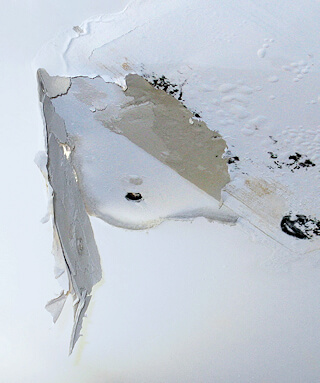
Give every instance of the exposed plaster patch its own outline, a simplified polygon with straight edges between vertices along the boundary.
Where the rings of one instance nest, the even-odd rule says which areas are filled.
[[[120,107],[119,113],[111,118],[108,111],[100,111],[95,113],[95,119],[99,120],[104,126],[112,131],[116,130],[145,151],[166,165],[170,167],[183,177],[219,201],[221,197],[221,190],[230,180],[226,159],[222,158],[227,145],[224,140],[212,140],[213,136],[222,138],[219,134],[208,129],[203,121],[195,121],[191,125],[189,121],[193,117],[192,113],[177,100],[166,93],[166,89],[161,89],[157,85],[155,90],[148,82],[138,75],[128,75],[126,79],[127,89],[124,93],[126,97]]]
[[[74,324],[70,345],[70,353],[80,335],[83,317],[90,300],[92,288],[101,278],[100,258],[96,246],[87,211],[93,212],[104,219],[103,209],[98,201],[92,201],[92,197],[87,195],[86,186],[88,176],[83,170],[83,161],[88,159],[89,153],[83,157],[82,146],[92,138],[103,143],[110,136],[105,136],[107,129],[112,135],[116,133],[127,138],[142,151],[151,155],[151,163],[157,160],[182,177],[176,176],[180,183],[188,181],[192,184],[195,190],[187,184],[181,188],[196,197],[180,211],[175,204],[179,197],[170,201],[170,192],[167,191],[168,217],[162,214],[147,223],[148,227],[159,223],[166,218],[190,218],[202,216],[227,222],[235,222],[237,218],[229,209],[219,206],[221,190],[229,181],[227,161],[223,156],[227,145],[219,134],[208,129],[203,121],[193,119],[193,114],[179,101],[161,89],[157,89],[140,76],[127,75],[125,89],[114,83],[106,83],[100,78],[79,77],[67,79],[49,76],[44,70],[38,70],[39,93],[46,125],[48,182],[52,190],[53,219],[56,266],[56,278],[68,277],[69,284],[60,296],[50,301],[46,307],[56,321],[60,314],[67,296],[71,291],[74,301]],[[126,217],[130,218],[130,210],[140,205],[143,214],[151,215],[148,210],[155,208],[150,203],[150,190],[145,188],[157,179],[144,181],[146,177],[143,170],[143,176],[133,176],[131,172],[122,178],[123,187],[127,189],[121,198],[126,202],[124,213]],[[92,154],[98,164],[103,162],[108,147],[99,148],[92,142]],[[105,178],[107,168],[103,168],[102,172],[95,175],[95,188],[99,189],[100,178]],[[140,224],[121,223],[122,227],[142,228],[146,225],[142,220]],[[88,112],[83,131],[81,114],[85,109]],[[103,203],[108,204],[115,197],[108,193]],[[109,168],[115,166],[119,158],[115,157],[112,162],[106,164]],[[167,189],[178,190],[165,178],[163,182],[168,182]],[[72,100],[69,108],[65,100]],[[119,146],[119,151],[128,150]],[[99,129],[91,128],[95,123]],[[131,161],[129,150],[127,159]],[[162,198],[156,203],[161,205]],[[203,196],[198,188],[205,192]],[[127,170],[125,166],[120,173]]]

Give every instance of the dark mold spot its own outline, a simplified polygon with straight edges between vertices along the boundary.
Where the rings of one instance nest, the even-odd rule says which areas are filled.
[[[314,218],[308,217],[304,215],[298,214],[293,216],[291,212],[289,214],[283,217],[280,224],[282,231],[291,236],[301,239],[310,239],[314,236],[320,236],[320,221]]]
[[[289,156],[289,160],[292,160],[293,162],[286,164],[289,167],[291,167],[291,171],[293,171],[293,169],[298,169],[303,168],[314,167],[315,165],[311,160],[307,159],[303,161],[302,160],[303,155],[300,154],[296,152],[295,155],[293,155]]]
[[[233,172],[237,170],[239,170],[238,163],[240,160],[238,156],[234,156],[229,149],[225,153],[224,158],[227,158],[227,164],[232,166],[229,167],[229,172]]]
[[[142,195],[139,193],[132,192],[128,192],[125,197],[128,201],[135,201],[140,202],[142,199]]]
[[[303,157],[306,157],[297,152],[293,155],[290,155],[289,158],[292,162],[286,164],[286,166],[290,168],[293,173],[295,169],[296,170],[301,168],[305,168],[314,167],[315,165],[311,160],[307,158],[303,161]]]
[[[297,170],[303,168],[307,170],[308,168],[316,166],[310,159],[306,158],[306,156],[297,152],[293,155],[290,155],[287,162],[282,162],[278,160],[273,162],[277,168],[281,169],[285,166],[289,168],[292,173],[293,173]],[[272,152],[268,152],[268,153],[272,159],[277,159],[278,155]],[[275,168],[271,166],[267,166],[271,169]]]
[[[268,152],[269,155],[270,153],[270,158],[276,159],[277,157],[278,159],[278,155],[272,152]]]
[[[163,90],[167,93],[173,96],[179,100],[180,101],[184,101],[183,98],[183,93],[182,88],[186,81],[181,85],[179,87],[177,84],[170,82],[168,78],[167,78],[163,75],[159,77],[157,76],[153,73],[150,77],[150,75],[143,75],[143,76],[154,88]]]
[[[233,164],[239,161],[239,157],[237,156],[233,156],[235,157],[230,157],[228,160],[228,164]]]

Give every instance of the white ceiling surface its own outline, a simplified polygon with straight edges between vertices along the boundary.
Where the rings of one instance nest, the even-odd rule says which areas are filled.
[[[316,218],[320,216],[320,206],[317,198],[320,180],[320,128],[319,23],[315,15],[320,15],[320,3],[310,0],[301,4],[297,1],[268,2],[243,0],[236,3],[231,0],[225,1],[223,5],[218,1],[208,2],[193,0],[183,2],[178,0],[155,6],[153,1],[136,1],[122,14],[91,19],[81,25],[82,32],[72,31],[62,35],[44,48],[36,60],[38,66],[44,67],[51,74],[101,76],[107,81],[124,82],[124,76],[130,72],[146,75],[166,76],[171,82],[182,86],[184,104],[191,110],[199,113],[210,129],[219,131],[225,139],[232,155],[241,159],[231,171],[234,181],[227,187],[223,202],[265,233],[292,250],[305,253],[319,249],[320,239],[315,237],[312,241],[296,241],[279,230],[281,219],[291,212]],[[309,161],[309,167],[297,165],[292,158],[298,153],[302,156],[300,162]]]
[[[52,236],[50,224],[42,225],[40,220],[47,210],[42,176],[33,163],[34,153],[43,148],[42,125],[37,98],[35,74],[31,68],[31,61],[42,44],[64,30],[80,24],[85,19],[96,14],[122,10],[124,3],[76,1],[50,3],[35,1],[23,4],[4,2],[1,14],[2,82],[3,150],[2,167],[1,262],[2,312],[1,317],[0,382],[124,382],[291,382],[314,382],[320,379],[319,266],[319,253],[315,252],[303,257],[291,254],[281,247],[273,246],[243,221],[232,227],[197,219],[193,223],[169,221],[148,232],[127,231],[110,226],[97,219],[92,219],[105,277],[95,290],[81,338],[72,357],[67,356],[72,323],[71,300],[56,325],[52,326],[50,316],[44,309],[45,302],[61,290],[53,277],[53,258],[50,252]],[[262,29],[248,29],[257,40],[252,44],[236,44],[238,51],[229,52],[226,40],[238,39],[234,30],[228,36],[235,5],[214,11],[221,15],[229,14],[228,18],[218,17],[220,26],[215,26],[218,35],[222,31],[219,57],[231,56],[237,69],[243,70],[240,58],[244,48],[255,52],[256,59],[265,60],[274,48],[279,54],[285,47],[277,44],[286,25],[288,35],[296,41],[285,46],[288,50],[282,55],[290,60],[280,66],[306,60],[310,50],[315,69],[319,68],[319,51],[314,51],[319,34],[319,2],[297,2],[255,2],[265,9],[259,13],[251,1],[236,2],[249,25],[255,25],[258,16]],[[262,102],[265,96],[292,93],[294,89],[286,86],[295,76],[281,69],[271,59],[260,82],[248,85],[268,87],[261,100],[256,89],[247,109],[263,116],[270,110],[287,110],[286,96],[276,107]],[[236,142],[239,120],[235,119],[235,126],[224,125],[237,150],[233,154],[257,160],[259,164],[267,160],[265,153],[259,155],[260,144],[265,149],[260,132],[249,135],[246,149]],[[307,193],[310,203],[301,202],[309,214],[317,214],[316,178],[305,172],[293,181],[304,189],[311,188]],[[161,10],[154,1],[148,1],[132,19],[132,23],[171,9],[173,13],[180,1],[162,2]],[[195,105],[203,101],[202,116],[210,126],[207,98],[201,99],[202,92],[196,93],[186,91],[186,104]],[[317,89],[304,103],[303,119],[313,115],[312,125],[318,124],[312,108],[318,108]],[[310,89],[317,79],[310,69],[310,77],[304,77],[298,83],[300,97],[305,97],[304,88]],[[216,63],[220,69],[214,88],[230,79],[226,61]],[[185,2],[191,25],[182,30],[193,31],[192,17],[196,3]],[[274,39],[263,59],[257,55],[266,39]],[[313,132],[297,130],[292,121],[292,137],[302,137]],[[247,84],[255,78],[247,67],[242,77]],[[169,62],[167,69],[173,80],[176,68]],[[280,81],[273,83],[264,79],[277,75]],[[254,174],[254,166],[245,160],[245,166]],[[284,183],[290,179],[282,172],[279,177]],[[163,35],[159,35],[155,45],[163,42]],[[281,154],[286,143],[285,139],[278,150]],[[252,73],[258,64],[252,58]],[[154,71],[164,66],[155,62]],[[190,46],[190,57],[195,57],[194,49]],[[200,19],[196,27],[204,28]],[[317,140],[311,152],[317,151]],[[269,36],[270,27],[276,36]],[[274,72],[270,73],[270,66],[275,65]],[[197,49],[197,55],[207,50]],[[169,53],[175,54],[177,45]]]

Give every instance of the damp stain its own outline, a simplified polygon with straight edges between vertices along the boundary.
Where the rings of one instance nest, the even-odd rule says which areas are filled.
[[[259,197],[262,197],[266,195],[274,194],[276,191],[276,187],[262,179],[248,179],[245,181],[245,185],[253,192]]]
[[[128,71],[132,70],[132,69],[128,63],[126,62],[125,62],[121,65],[124,70]]]

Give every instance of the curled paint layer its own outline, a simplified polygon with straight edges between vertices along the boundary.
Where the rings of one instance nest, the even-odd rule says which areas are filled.
[[[54,98],[62,95],[67,93],[71,85],[71,83],[70,79],[66,77],[56,76],[49,76],[49,74],[44,70],[39,70],[38,73],[38,79],[40,84],[41,82],[41,86],[39,89],[40,93],[39,94],[40,100],[42,96],[40,92],[45,92],[46,95],[50,98]]]
[[[42,102],[46,125],[47,163],[48,180],[53,190],[53,223],[57,246],[61,251],[65,264],[70,286],[69,292],[72,293],[75,302],[74,309],[74,324],[70,344],[70,354],[79,336],[84,315],[89,303],[93,286],[100,280],[102,275],[99,256],[90,222],[75,177],[75,173],[72,163],[72,157],[66,155],[64,148],[70,144],[63,120],[56,114],[52,102],[54,92],[47,93],[47,89],[57,89],[56,83],[65,85],[68,82],[54,77],[51,85],[50,79],[43,70],[39,70],[38,74],[40,101]],[[64,293],[48,303],[47,308],[52,314],[55,322],[63,307],[67,295]]]

